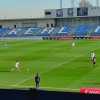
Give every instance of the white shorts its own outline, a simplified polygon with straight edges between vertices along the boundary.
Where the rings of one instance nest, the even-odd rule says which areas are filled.
[[[18,70],[19,66],[18,65],[14,67],[16,67]]]

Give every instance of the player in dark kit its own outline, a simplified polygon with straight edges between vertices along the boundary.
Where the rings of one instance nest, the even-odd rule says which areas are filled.
[[[38,73],[35,75],[35,79],[36,89],[40,88],[39,87],[40,81],[40,77]]]

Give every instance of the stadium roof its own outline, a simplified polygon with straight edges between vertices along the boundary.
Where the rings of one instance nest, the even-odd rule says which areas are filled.
[[[42,17],[44,18],[18,18],[6,19],[0,19],[0,21],[13,21],[18,20],[16,21],[21,20],[40,20],[51,19],[55,19],[53,18],[48,18]]]

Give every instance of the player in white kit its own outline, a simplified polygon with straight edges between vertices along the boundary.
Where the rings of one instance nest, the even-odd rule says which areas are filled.
[[[96,55],[92,50],[91,55],[91,60],[93,60],[96,56]]]
[[[72,47],[75,47],[75,42],[72,42]]]
[[[92,50],[91,55],[91,60],[94,66],[96,63],[96,55]]]
[[[18,61],[16,61],[15,67],[17,71],[20,71],[20,62]]]

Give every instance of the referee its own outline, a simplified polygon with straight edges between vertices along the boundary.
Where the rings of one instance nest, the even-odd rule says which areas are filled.
[[[38,73],[36,73],[35,78],[35,84],[37,90],[39,87],[40,81],[40,77]]]

